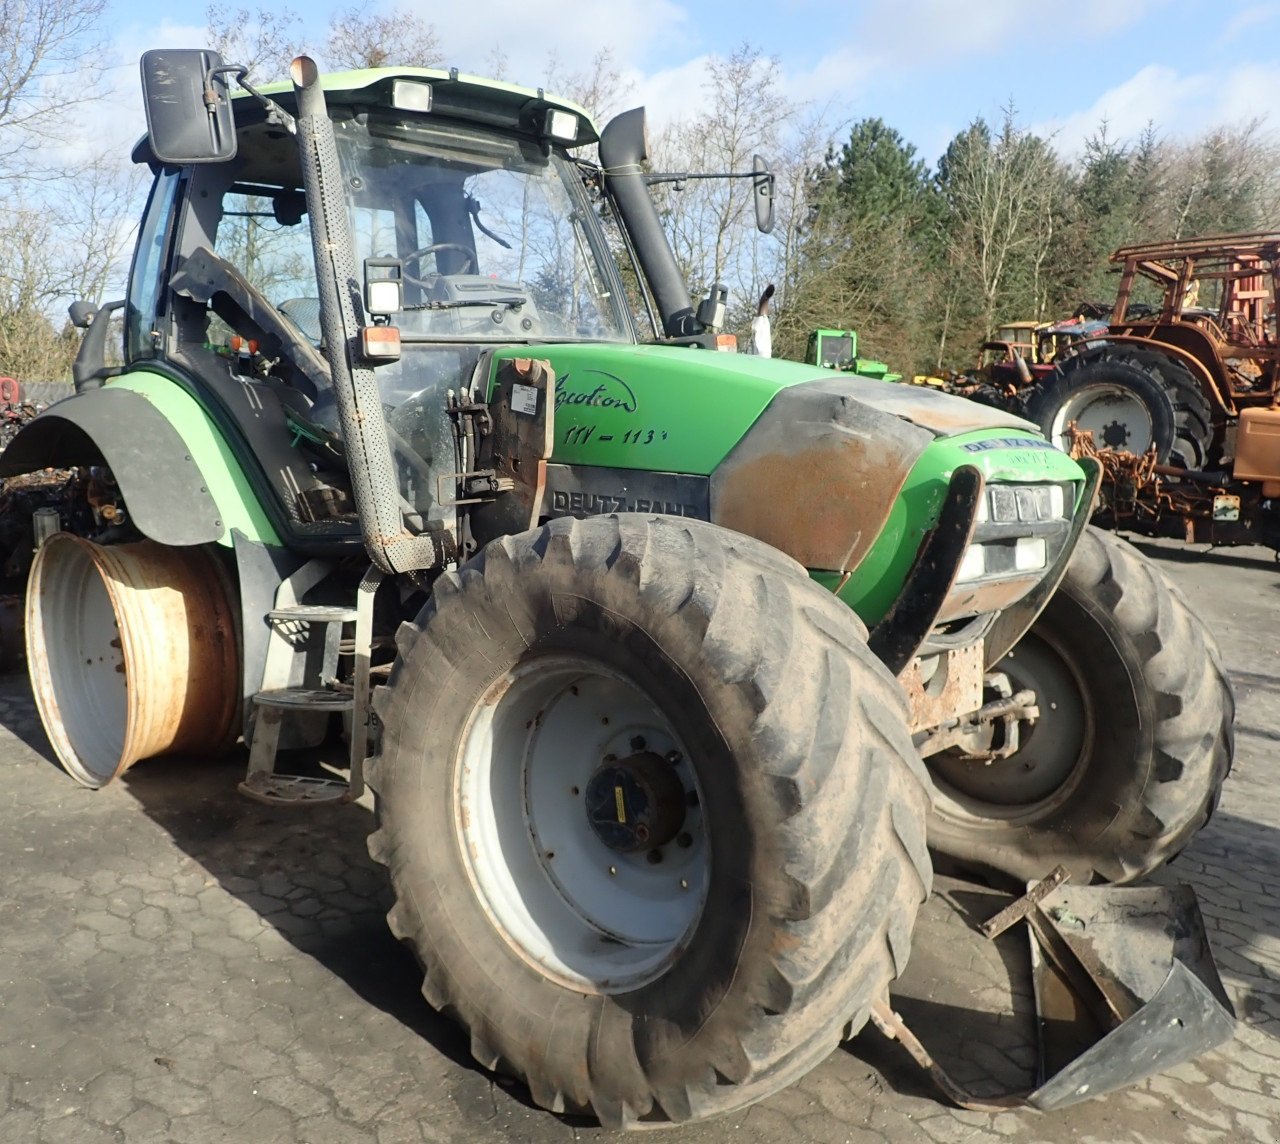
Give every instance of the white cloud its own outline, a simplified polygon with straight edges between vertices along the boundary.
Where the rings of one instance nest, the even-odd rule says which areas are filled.
[[[589,71],[594,58],[602,51],[611,50],[619,67],[641,69],[655,47],[668,45],[688,19],[685,10],[670,0],[577,0],[569,6],[558,0],[488,0],[481,16],[474,4],[437,5],[428,17],[440,36],[450,65],[475,74],[485,74],[496,47],[505,55],[512,80],[535,87],[543,81],[547,60],[553,56],[566,71]]]
[[[821,106],[835,102],[846,105],[875,81],[882,67],[874,55],[845,43],[823,55],[813,67],[804,70],[792,69],[784,71],[784,90],[791,99]]]
[[[943,60],[954,67],[973,54],[990,58],[992,68],[1034,66],[1034,51],[1047,39],[1052,43],[1053,35],[1046,31],[1067,19],[1078,34],[1093,36],[1110,34],[1147,18],[1151,10],[1166,5],[1170,0],[1130,0],[1122,4],[1109,0],[1077,0],[1066,15],[1059,0],[903,0],[891,5],[874,5],[860,32],[859,43],[869,53],[885,57],[885,62],[901,67]]]
[[[1105,120],[1109,138],[1121,140],[1134,138],[1150,123],[1154,122],[1158,127],[1182,122],[1184,116],[1212,96],[1212,86],[1207,76],[1180,77],[1172,68],[1149,64],[1121,84],[1102,94],[1088,107],[1065,116],[1034,125],[1033,130],[1045,136],[1052,136],[1059,151],[1068,155],[1080,154],[1086,139],[1095,133]]]
[[[637,69],[633,70],[628,77],[632,86],[633,97],[628,106],[645,106],[647,114],[647,122],[651,137],[672,124],[696,120],[707,98],[703,86],[707,77],[708,57],[698,56],[680,65],[647,75]]]
[[[1086,139],[1096,133],[1105,119],[1108,136],[1119,141],[1133,140],[1150,123],[1162,136],[1189,137],[1221,124],[1239,124],[1265,116],[1267,103],[1259,97],[1280,87],[1280,64],[1248,64],[1242,64],[1223,74],[1204,72],[1182,75],[1167,66],[1149,65],[1096,99],[1088,108],[1034,125],[1035,132],[1052,137],[1059,152],[1070,157],[1081,153]]]
[[[1249,29],[1258,27],[1275,19],[1280,13],[1280,4],[1272,3],[1264,3],[1250,6],[1237,11],[1228,22],[1222,32],[1218,42],[1221,46],[1227,44]]]

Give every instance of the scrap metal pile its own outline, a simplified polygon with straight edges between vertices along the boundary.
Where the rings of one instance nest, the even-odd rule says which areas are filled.
[[[50,520],[55,512],[59,521],[70,520],[87,510],[86,491],[91,479],[87,469],[50,469],[0,480],[0,670],[15,666],[22,657],[21,599],[34,551],[34,517],[38,510],[47,510]],[[21,399],[0,403],[0,452],[7,448],[19,431],[46,407],[44,402]]]

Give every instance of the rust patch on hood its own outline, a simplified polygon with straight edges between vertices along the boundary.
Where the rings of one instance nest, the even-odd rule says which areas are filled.
[[[935,435],[855,398],[846,377],[783,389],[711,477],[711,517],[714,523],[764,540],[809,568],[842,572],[854,569],[880,533],[914,463]]]

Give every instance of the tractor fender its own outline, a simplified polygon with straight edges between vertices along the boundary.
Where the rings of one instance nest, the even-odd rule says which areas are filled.
[[[103,465],[110,469],[126,503],[133,523],[145,537],[166,545],[187,546],[219,541],[227,534],[227,522],[186,442],[163,413],[148,399],[127,389],[107,387],[76,394],[52,405],[22,429],[0,457],[0,476],[11,476],[48,468]]]
[[[1073,368],[1077,365],[1103,358],[1116,347],[1159,352],[1184,365],[1202,385],[1206,395],[1217,409],[1231,414],[1235,412],[1226,375],[1221,373],[1211,341],[1203,332],[1187,325],[1179,328],[1178,336],[1195,348],[1205,350],[1204,359],[1189,349],[1153,332],[1148,337],[1141,334],[1102,334],[1103,344],[1095,345],[1073,354],[1062,363],[1062,368]],[[1215,366],[1213,370],[1205,366],[1205,358]]]

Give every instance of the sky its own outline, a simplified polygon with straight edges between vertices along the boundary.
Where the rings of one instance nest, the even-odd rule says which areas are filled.
[[[599,50],[612,50],[631,105],[646,104],[652,124],[697,118],[707,57],[729,54],[746,41],[778,59],[786,95],[822,114],[838,134],[863,117],[879,116],[933,162],[953,136],[979,115],[993,121],[1012,103],[1022,124],[1052,137],[1060,152],[1072,156],[1105,118],[1109,135],[1124,142],[1152,122],[1162,137],[1189,137],[1215,125],[1264,117],[1280,89],[1280,2],[1224,3],[1207,0],[896,0],[894,4],[832,0],[490,0],[483,4],[431,4],[413,8],[437,27],[450,64],[483,75],[496,47],[506,56],[511,80],[539,86],[552,54],[568,70],[586,70]],[[94,134],[136,138],[143,129],[135,59],[145,47],[205,46],[203,8],[155,0],[108,0],[117,93],[85,126]],[[329,14],[352,4],[315,0],[303,6],[318,50]],[[398,5],[373,2],[374,11],[392,12]]]

